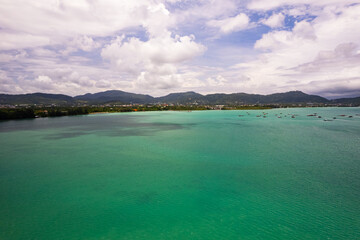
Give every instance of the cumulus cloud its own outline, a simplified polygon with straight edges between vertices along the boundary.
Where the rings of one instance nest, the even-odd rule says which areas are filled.
[[[354,3],[354,0],[330,0],[324,1],[304,0],[274,0],[270,1],[266,0],[250,0],[247,6],[249,9],[258,10],[268,10],[280,7],[287,6],[309,5],[312,6],[320,6],[339,5],[350,4]]]
[[[51,93],[62,93],[70,95],[76,95],[91,92],[96,92],[104,90],[104,81],[111,83],[110,88],[129,90],[133,87],[130,80],[119,78],[119,74],[107,69],[90,65],[86,65],[84,61],[78,57],[67,57],[65,63],[60,59],[45,50],[44,54],[40,48],[40,55],[31,54],[31,58],[27,57],[17,61],[8,62],[2,65],[7,69],[15,69],[18,71],[3,71],[6,75],[7,83],[1,83],[0,91],[10,93],[46,92]]]
[[[71,54],[69,53],[75,52],[78,50],[83,50],[81,51],[89,52],[101,46],[100,43],[97,42],[93,40],[93,38],[86,36],[78,36],[68,43],[66,49],[65,49],[60,52],[64,55]]]
[[[105,88],[110,89],[112,85],[111,82],[110,82],[106,80],[101,79],[101,80],[96,82],[95,85],[97,88],[102,88],[107,89]]]
[[[0,70],[0,92],[4,93],[8,93],[21,92],[22,90],[21,88],[13,84],[13,80],[8,76],[7,72]]]
[[[0,32],[0,50],[9,50],[20,49],[30,47],[36,47],[40,46],[49,45],[50,43],[50,38],[47,36],[39,36],[31,34],[24,33],[20,33],[18,32],[14,33]]]
[[[207,79],[208,84],[211,86],[224,86],[227,82],[227,81],[223,76],[219,75],[215,78],[211,78],[211,77]]]
[[[6,62],[20,60],[26,57],[27,56],[27,52],[22,50],[23,51],[17,51],[10,53],[0,53],[0,62]]]
[[[56,1],[40,0],[33,2],[22,0],[6,0],[0,2],[0,25],[2,26],[0,50],[12,49],[61,44],[66,43],[75,36],[87,36],[75,39],[75,43],[85,51],[92,45],[92,36],[101,36],[103,37],[111,35],[118,31],[131,27],[143,26],[151,33],[156,32],[159,25],[167,25],[169,21],[159,21],[159,19],[164,20],[162,16],[168,14],[163,3],[158,3],[150,0],[136,1],[118,1],[114,0],[102,1],[87,1],[83,0],[71,1],[66,0]]]
[[[196,90],[203,92],[211,91],[267,93],[292,90],[302,90],[311,93],[319,93],[329,96],[339,96],[343,93],[355,94],[358,88],[360,41],[360,3],[356,0],[334,0],[324,1],[302,0],[250,0],[246,1],[228,0],[151,0],[129,1],[105,0],[90,1],[86,0],[40,0],[36,1],[14,0],[5,0],[0,2],[0,82],[0,91],[10,93],[19,93],[41,91],[74,95],[83,93],[100,91],[106,89],[120,89],[131,92],[162,94],[171,91]],[[252,28],[244,34],[232,34]]]
[[[332,51],[320,51],[317,56],[313,61],[299,65],[296,69],[304,73],[309,72],[320,72],[320,71],[324,72],[341,71],[345,68],[347,72],[350,68],[354,68],[359,70],[358,66],[360,65],[360,54],[357,52],[359,48],[357,44],[351,42],[349,43],[344,43],[340,44]],[[341,74],[343,76],[347,75]]]
[[[181,1],[186,8],[175,9],[174,13],[174,17],[177,22],[183,22],[189,19],[191,20],[190,24],[195,24],[202,20],[207,20],[211,19],[224,18],[235,15],[239,6],[237,1],[231,0],[210,0],[212,1],[204,0],[192,0],[188,1]]]
[[[233,32],[239,31],[248,28],[250,20],[248,16],[244,13],[240,13],[234,17],[227,18],[219,20],[212,20],[207,23],[208,26],[215,27],[219,28],[222,33],[227,34]]]
[[[10,79],[5,71],[0,70],[0,81],[1,85],[6,84],[10,84],[12,82],[11,79]]]
[[[305,21],[297,22],[291,31],[273,31],[263,35],[261,39],[256,42],[255,48],[264,51],[257,60],[239,64],[237,65],[242,74],[249,76],[251,80],[243,85],[245,87],[250,87],[259,92],[273,92],[285,90],[292,90],[301,89],[310,93],[320,93],[326,96],[334,96],[334,89],[338,86],[338,94],[341,95],[341,91],[346,85],[357,92],[359,88],[359,77],[360,69],[358,52],[359,46],[360,33],[357,32],[349,33],[354,29],[360,28],[360,17],[356,12],[360,11],[360,5],[354,5],[339,9],[335,8],[330,9],[326,9],[312,21]],[[331,91],[325,91],[331,86]]]
[[[176,64],[183,62],[203,53],[206,48],[202,45],[195,42],[195,38],[193,35],[187,36],[178,36],[172,37],[170,32],[167,32],[166,36],[151,38],[147,41],[141,41],[140,39],[136,38],[125,39],[124,36],[116,38],[112,43],[105,46],[102,50],[101,54],[104,59],[109,61],[117,71],[131,73],[137,76],[138,83],[140,83],[149,87],[169,88],[181,85],[179,79],[177,72]]]
[[[281,13],[277,13],[279,14],[274,14],[268,18],[262,21],[263,24],[268,26],[272,28],[276,28],[283,27],[284,25],[285,16]]]
[[[316,38],[316,34],[314,29],[312,25],[308,22],[304,20],[300,22],[295,23],[295,25],[292,31],[274,31],[263,35],[262,38],[255,43],[255,48],[260,49],[268,49],[270,50],[282,48],[288,48],[289,45],[293,45],[297,43],[301,46],[304,44],[313,42]]]
[[[88,1],[84,0],[74,1],[52,1],[42,0],[32,3],[22,0],[0,2],[0,36],[2,40],[0,44],[0,61],[7,63],[2,67],[7,71],[15,68],[19,69],[14,73],[13,85],[17,85],[25,91],[60,91],[71,93],[96,90],[110,87],[136,90],[151,87],[167,88],[186,85],[187,81],[183,79],[184,73],[178,73],[178,65],[190,59],[203,53],[206,49],[203,45],[195,42],[195,36],[191,34],[180,36],[175,34],[169,29],[174,21],[165,5],[165,1],[142,0],[138,1]],[[136,34],[139,30],[144,32],[142,37],[128,37]],[[100,56],[93,55],[97,48]],[[84,57],[82,52],[89,53],[89,57]],[[120,31],[120,36],[110,42]],[[112,68],[108,68],[106,62],[110,62]],[[22,62],[13,62],[21,59]]]

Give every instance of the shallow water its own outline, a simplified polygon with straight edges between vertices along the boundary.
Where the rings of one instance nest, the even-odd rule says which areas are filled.
[[[0,239],[45,239],[197,239],[360,239],[360,115],[360,108],[306,108],[302,109],[281,109],[254,111],[223,111],[157,112],[106,114],[0,122]],[[323,118],[306,116],[315,112]],[[336,116],[335,121],[322,121]],[[295,119],[288,114],[296,114]],[[263,118],[263,112],[269,113]]]

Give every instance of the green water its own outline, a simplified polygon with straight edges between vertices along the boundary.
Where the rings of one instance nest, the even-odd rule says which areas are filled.
[[[29,239],[43,240],[102,239],[301,239],[360,239],[360,115],[360,108],[308,108],[267,110],[267,118],[258,117],[263,111],[148,112],[140,113],[98,114],[94,115],[0,122],[0,240]],[[318,112],[323,118],[305,116],[314,112]],[[352,115],[353,118],[337,116],[341,114]],[[335,121],[322,121],[335,116]],[[294,119],[287,113],[298,114]],[[277,118],[280,114],[287,117]]]

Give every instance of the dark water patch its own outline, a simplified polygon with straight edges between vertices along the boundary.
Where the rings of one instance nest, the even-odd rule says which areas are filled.
[[[114,126],[121,125],[119,126],[135,124],[138,121],[146,117],[145,115],[136,115],[114,114],[107,114],[105,115],[100,115],[96,116],[92,115],[78,116],[71,116],[51,118],[43,118],[26,120],[1,122],[0,125],[0,132],[27,131],[34,131],[52,129],[75,128],[79,129],[110,128]]]
[[[91,134],[95,134],[99,136],[117,137],[138,136],[151,136],[159,132],[166,131],[183,129],[188,126],[182,124],[166,123],[150,123],[132,122],[124,123],[124,121],[120,127],[119,125],[113,126],[105,125],[93,126],[77,126],[63,132],[56,133],[45,136],[44,139],[51,140],[56,140],[61,139],[72,138]]]
[[[154,115],[146,115],[104,114],[106,115],[77,116],[54,118],[49,118],[18,121],[12,121],[0,123],[0,134],[1,132],[32,131],[39,131],[39,136],[47,140],[55,140],[73,138],[91,134],[95,134],[101,136],[117,137],[128,136],[151,136],[159,132],[163,131],[178,130],[191,127],[195,125],[194,123],[154,122],[146,122]],[[46,131],[51,129],[52,131],[48,133],[42,131]]]
[[[144,204],[149,204],[155,200],[159,195],[157,192],[153,191],[146,192],[138,191],[131,191],[121,190],[123,191],[118,191],[113,194],[114,197],[119,198],[125,199],[137,205]]]
[[[148,204],[154,201],[155,199],[158,195],[158,193],[154,192],[150,192],[142,194],[136,198],[138,199],[136,200],[137,204]]]
[[[43,139],[50,140],[56,140],[70,138],[76,137],[88,134],[89,133],[83,132],[62,132],[60,133],[54,134],[43,137]]]

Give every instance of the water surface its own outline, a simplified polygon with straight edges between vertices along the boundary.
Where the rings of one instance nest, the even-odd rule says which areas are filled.
[[[360,115],[360,108],[307,108],[303,109],[281,109],[254,111],[224,111],[156,112],[105,114],[0,122],[0,239],[36,239],[43,240],[54,239],[208,239],[360,239]],[[315,112],[323,118],[306,116]]]

